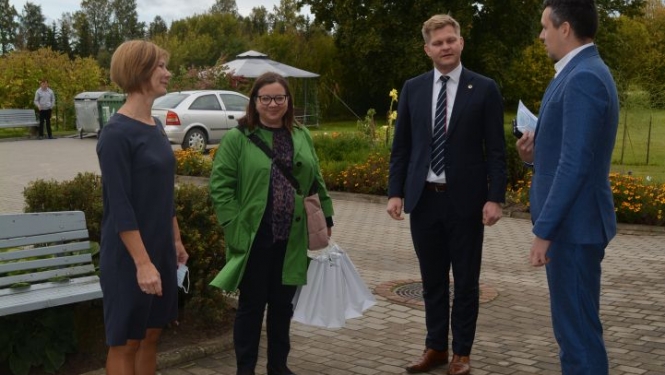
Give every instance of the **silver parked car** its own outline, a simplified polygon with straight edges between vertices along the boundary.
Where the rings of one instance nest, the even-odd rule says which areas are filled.
[[[247,96],[233,91],[217,90],[198,90],[196,91],[183,91],[169,93],[155,100],[152,109],[152,116],[158,117],[164,126],[169,141],[174,144],[180,144],[185,149],[205,150],[208,144],[218,143],[226,132],[237,125],[237,120],[244,115],[249,100]]]

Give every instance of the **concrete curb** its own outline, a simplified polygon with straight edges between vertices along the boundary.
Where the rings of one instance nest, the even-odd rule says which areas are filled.
[[[222,352],[233,348],[232,331],[228,331],[218,338],[209,340],[198,344],[183,347],[160,353],[158,353],[157,364],[157,370],[162,369],[169,368],[205,357],[214,354]],[[79,375],[106,375],[104,368],[83,373]]]

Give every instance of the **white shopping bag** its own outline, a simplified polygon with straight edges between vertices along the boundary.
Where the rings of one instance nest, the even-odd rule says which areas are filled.
[[[341,264],[341,254],[328,252],[326,248],[323,253],[310,261],[307,274],[307,284],[298,288],[294,301],[294,310],[293,319],[304,324],[328,328],[340,328],[344,326],[345,317],[344,294],[344,285]]]
[[[376,303],[375,298],[360,277],[355,267],[346,253],[338,245],[331,242],[330,246],[317,255],[313,255],[308,270],[308,280],[306,285],[299,287],[293,301],[294,307],[293,319],[304,324],[328,328],[340,328],[345,326],[345,320],[360,317],[364,311]]]
[[[345,317],[349,319],[361,317],[364,311],[376,304],[376,299],[363,281],[349,257],[347,253],[338,248],[338,251],[342,253],[341,260],[341,266],[344,279],[345,292],[346,300]],[[334,246],[337,247],[336,243]]]

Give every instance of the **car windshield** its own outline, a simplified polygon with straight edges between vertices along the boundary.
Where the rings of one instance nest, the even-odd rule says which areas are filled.
[[[156,99],[153,104],[152,108],[167,108],[172,109],[182,102],[185,98],[189,96],[189,94],[175,93],[173,94],[169,94]]]

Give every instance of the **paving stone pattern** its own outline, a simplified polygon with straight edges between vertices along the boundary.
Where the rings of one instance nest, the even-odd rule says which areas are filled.
[[[481,282],[497,294],[488,301],[481,303],[477,334],[472,356],[472,375],[501,374],[560,374],[556,345],[551,330],[548,293],[544,269],[531,267],[526,261],[532,235],[529,220],[504,217],[496,226],[486,228]],[[612,375],[665,375],[665,237],[661,232],[647,234],[631,231],[618,235],[609,245],[603,265],[601,310]],[[397,302],[385,297],[390,289],[376,291],[377,303],[361,318],[349,320],[345,328],[332,330],[296,324],[292,324],[292,352],[289,365],[297,374],[355,375],[404,374],[404,366],[420,355],[424,342],[424,312],[421,307]],[[398,281],[419,281],[419,270],[411,244],[408,219],[394,222],[385,212],[385,201],[346,194],[334,194],[336,216],[333,238],[348,254],[371,289]],[[29,181],[39,178],[70,179],[80,171],[99,172],[94,151],[95,140],[62,138],[57,140],[0,142],[0,212],[22,212],[22,189]],[[226,350],[198,359],[173,364],[158,371],[162,375],[180,375],[235,374],[233,350]],[[265,341],[262,341],[257,375],[265,375]],[[445,368],[439,368],[429,374],[445,374]]]

